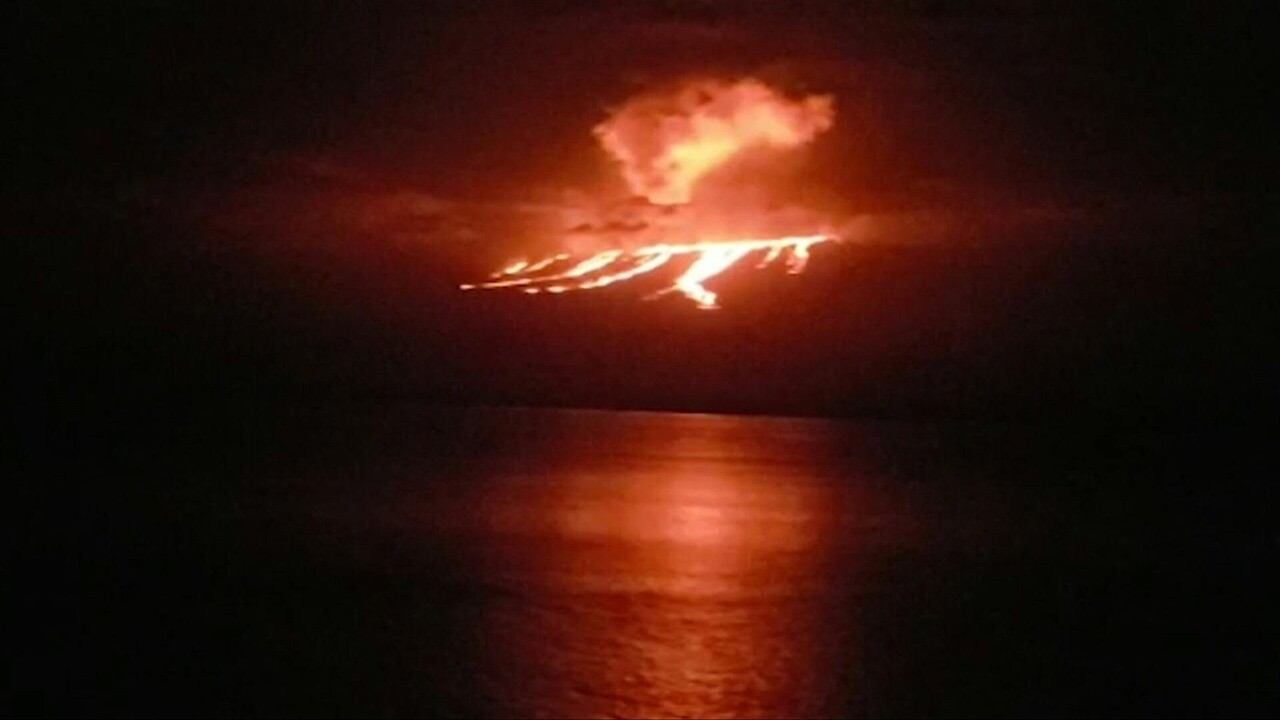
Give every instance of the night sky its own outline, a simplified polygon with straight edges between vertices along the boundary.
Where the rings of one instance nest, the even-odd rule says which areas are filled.
[[[1082,416],[1101,423],[1249,416],[1276,397],[1263,351],[1269,336],[1272,244],[1274,124],[1263,110],[1274,87],[1267,32],[1249,4],[1191,3],[1152,12],[1069,3],[708,2],[538,3],[33,4],[6,10],[10,179],[6,214],[25,301],[18,323],[19,389],[41,413],[131,403],[195,404],[295,396],[842,415],[1002,418]],[[546,212],[620,184],[590,132],[608,110],[644,87],[689,76],[750,77],[837,98],[837,125],[794,159],[801,195],[871,229],[856,241],[820,246],[804,278],[729,273],[719,286],[732,303],[709,314],[675,301],[646,303],[623,291],[554,299],[456,290],[521,252],[556,248]]]

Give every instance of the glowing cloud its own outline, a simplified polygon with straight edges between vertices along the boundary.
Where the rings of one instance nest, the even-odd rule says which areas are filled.
[[[631,190],[653,203],[666,205],[688,203],[697,180],[745,149],[760,146],[787,148],[807,143],[833,124],[834,112],[832,96],[813,95],[793,100],[757,80],[749,78],[730,83],[713,80],[690,81],[664,92],[649,93],[630,99],[593,130],[602,147],[621,165],[623,175]]]

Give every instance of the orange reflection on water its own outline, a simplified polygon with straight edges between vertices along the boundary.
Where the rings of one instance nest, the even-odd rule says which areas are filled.
[[[841,522],[837,487],[807,467],[813,449],[805,431],[770,421],[704,416],[653,416],[662,422],[639,420],[619,434],[559,457],[552,478],[519,472],[504,490],[489,492],[480,511],[491,529],[510,539],[488,553],[489,573],[516,598],[488,613],[486,631],[489,690],[499,712],[517,715],[734,717],[823,714],[830,678],[822,633],[833,633],[825,571],[835,546],[833,532]]]

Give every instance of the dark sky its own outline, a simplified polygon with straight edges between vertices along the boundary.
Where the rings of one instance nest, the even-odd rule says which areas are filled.
[[[153,398],[201,401],[232,396],[411,396],[430,400],[804,413],[995,416],[1077,413],[1141,421],[1178,414],[1235,413],[1276,396],[1262,352],[1269,334],[1272,238],[1263,231],[1275,212],[1273,120],[1263,112],[1276,80],[1261,5],[1190,3],[1153,12],[1078,3],[670,2],[615,3],[42,3],[7,9],[9,217],[27,299],[18,326],[22,383],[41,403]],[[870,218],[874,231],[859,242],[820,247],[803,282],[729,275],[721,286],[733,304],[705,314],[678,303],[641,303],[625,292],[549,299],[455,291],[513,254],[547,246],[546,210],[618,185],[617,175],[590,135],[607,110],[642,88],[684,77],[750,75],[799,91],[835,94],[837,125],[797,159],[808,198],[846,216]]]

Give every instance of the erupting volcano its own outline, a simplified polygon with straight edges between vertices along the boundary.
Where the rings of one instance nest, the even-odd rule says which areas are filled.
[[[834,115],[832,97],[815,95],[793,100],[754,78],[735,82],[707,81],[687,82],[667,92],[645,94],[629,100],[593,131],[605,151],[621,166],[622,175],[632,193],[657,209],[693,204],[697,182],[741,153],[752,148],[794,149],[832,126]],[[570,253],[552,254],[539,259],[514,262],[492,274],[487,282],[460,285],[461,289],[518,289],[531,294],[597,289],[632,279],[681,260],[685,264],[669,286],[647,297],[679,292],[705,310],[717,308],[717,295],[703,284],[749,256],[759,256],[756,268],[763,268],[784,257],[790,274],[802,273],[811,247],[836,238],[821,232],[773,237],[739,237],[689,228],[682,237],[632,246],[614,247],[576,258]],[[733,214],[749,214],[753,209],[733,207]]]

